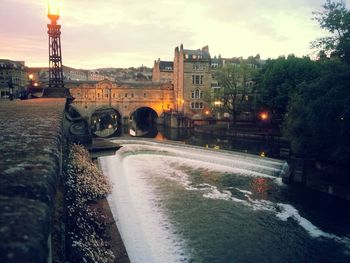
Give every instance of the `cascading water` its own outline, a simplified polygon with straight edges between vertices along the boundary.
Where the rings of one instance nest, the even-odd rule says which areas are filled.
[[[310,209],[303,207],[301,198],[281,182],[281,175],[288,170],[288,165],[283,161],[232,152],[211,150],[172,143],[163,143],[147,140],[117,140],[123,146],[114,156],[100,158],[100,164],[105,175],[109,177],[115,186],[113,192],[109,199],[109,203],[126,246],[131,262],[292,262],[350,262],[350,229],[346,222],[350,219],[346,213],[332,216],[322,212],[318,215],[312,205]]]

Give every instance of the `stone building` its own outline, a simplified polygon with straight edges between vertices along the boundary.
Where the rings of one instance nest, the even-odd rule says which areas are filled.
[[[88,72],[87,70],[77,69],[65,66],[63,66],[63,75],[65,80],[70,80],[83,81],[87,81],[88,79]]]
[[[174,94],[172,85],[169,83],[158,83],[149,81],[139,82],[141,81],[125,82],[114,82],[107,80],[97,81],[80,82],[74,81],[65,83],[66,87],[70,89],[70,93],[75,99],[74,104],[84,116],[90,116],[96,109],[105,108],[112,108],[116,110],[123,119],[128,119],[137,109],[146,107],[152,109],[159,116],[161,116],[163,112],[174,110]]]
[[[152,72],[152,81],[155,82],[168,82],[172,83],[173,81],[174,67],[174,63],[171,61],[162,61],[159,59],[154,61],[154,66]]]
[[[211,59],[208,46],[206,46],[201,49],[194,50],[184,49],[182,43],[181,46],[175,48],[174,63],[174,78],[173,82],[174,86],[174,99],[175,109],[184,115],[195,119],[205,117],[210,114],[210,107],[204,98],[210,93],[212,80],[210,68],[210,63]]]
[[[27,77],[25,67],[25,61],[15,61],[4,59],[0,59],[0,99],[4,99],[8,98],[12,93],[12,96],[17,97],[20,91],[25,88],[28,80]]]

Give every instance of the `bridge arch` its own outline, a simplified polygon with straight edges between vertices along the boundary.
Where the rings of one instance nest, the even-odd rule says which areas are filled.
[[[120,135],[122,127],[122,116],[120,112],[116,109],[111,107],[101,107],[103,108],[98,108],[93,112],[92,113],[90,118],[91,132],[94,135],[98,137],[108,137]]]
[[[142,106],[135,109],[135,110],[131,112],[129,118],[130,134],[134,136],[143,136],[147,134],[149,135],[154,134],[156,135],[158,132],[156,125],[158,117],[159,117],[158,114],[153,108],[145,106]]]

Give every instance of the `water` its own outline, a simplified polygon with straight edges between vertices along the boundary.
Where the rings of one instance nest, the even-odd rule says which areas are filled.
[[[100,163],[105,175],[111,179],[114,185],[113,193],[108,199],[132,262],[302,262],[350,262],[350,217],[348,204],[308,191],[284,185],[279,177],[286,164],[282,161],[239,153],[214,150],[172,143],[161,143],[151,140],[132,140],[125,139],[117,141],[124,146],[114,156],[100,158]]]

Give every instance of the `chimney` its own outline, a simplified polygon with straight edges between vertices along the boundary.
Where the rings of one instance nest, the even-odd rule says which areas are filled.
[[[205,52],[209,53],[209,49],[208,45],[207,45],[203,47],[202,50],[204,52]]]

